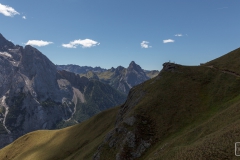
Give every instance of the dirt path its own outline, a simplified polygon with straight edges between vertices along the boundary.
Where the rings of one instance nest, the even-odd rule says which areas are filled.
[[[240,77],[240,75],[232,71],[226,70],[221,70],[213,66],[205,66],[209,68],[215,69],[224,73],[230,74],[237,77]]]

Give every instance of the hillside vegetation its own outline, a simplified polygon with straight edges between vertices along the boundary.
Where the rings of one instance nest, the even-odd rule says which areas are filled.
[[[180,159],[196,159],[200,157],[207,159],[210,157],[214,158],[227,157],[231,159],[235,157],[234,152],[234,143],[240,141],[240,128],[236,127],[240,121],[235,121],[240,118],[239,113],[240,109],[238,106],[240,99],[239,95],[240,91],[240,78],[211,68],[201,66],[195,67],[188,67],[172,64],[176,67],[172,71],[168,70],[162,71],[158,77],[144,83],[140,86],[136,87],[128,97],[127,103],[121,107],[122,112],[121,121],[115,126],[120,130],[125,130],[119,137],[118,132],[112,133],[113,137],[116,136],[117,140],[112,148],[109,146],[114,138],[109,139],[100,150],[100,157],[103,159],[110,157],[114,158],[118,154],[121,159],[133,158],[148,159]],[[126,120],[134,115],[136,120],[133,126],[126,123]],[[127,137],[129,133],[135,134],[135,138]],[[233,130],[232,126],[235,126],[235,132],[230,132]],[[228,136],[224,138],[227,133],[233,133]],[[133,106],[134,102],[138,103]],[[137,99],[141,96],[141,100]],[[113,151],[108,152],[109,149]]]
[[[67,160],[74,159],[91,159],[93,154],[97,148],[100,142],[104,139],[104,135],[114,126],[114,121],[119,107],[115,107],[106,111],[104,111],[88,120],[80,124],[59,130],[44,130],[32,132],[25,135],[21,137],[15,141],[11,144],[0,150],[0,159],[3,160],[58,160],[63,159]]]
[[[208,66],[212,66],[222,70],[229,71],[237,74],[240,75],[240,55],[239,57],[240,52],[240,48],[236,49],[227,54],[224,55],[209,62],[203,65]]]
[[[91,158],[104,160],[119,159],[138,159],[144,160],[173,159],[177,160],[182,159],[238,159],[235,155],[235,142],[240,142],[240,77],[229,71],[237,72],[237,67],[240,63],[240,61],[235,61],[234,55],[240,54],[240,50],[236,50],[225,56],[226,64],[221,57],[202,66],[186,66],[170,63],[165,63],[162,70],[158,76],[132,88],[125,103],[119,107],[108,110],[80,124],[65,129],[52,131],[39,131],[33,132],[22,137],[0,151],[0,159],[39,159],[43,160],[48,159],[93,159]],[[224,67],[230,64],[230,69]],[[226,68],[229,72],[225,72]],[[212,65],[215,67],[208,67]]]

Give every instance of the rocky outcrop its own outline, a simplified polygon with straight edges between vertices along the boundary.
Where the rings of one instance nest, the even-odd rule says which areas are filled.
[[[62,103],[64,99],[70,102],[73,96],[73,92],[71,86],[66,90],[60,89],[57,79],[57,71],[55,66],[49,59],[36,49],[30,46],[23,47],[14,45],[8,41],[0,34],[0,44],[1,48],[0,57],[0,100],[1,118],[0,122],[5,129],[7,133],[0,134],[1,143],[0,148],[22,135],[33,130],[44,129],[53,129],[57,122],[68,119],[72,115],[73,104],[67,107]]]
[[[173,71],[171,72],[175,71],[176,67],[176,64],[175,63],[167,62],[163,64],[163,69],[161,70],[166,71]]]

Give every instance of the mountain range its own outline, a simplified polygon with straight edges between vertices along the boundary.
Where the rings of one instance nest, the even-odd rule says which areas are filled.
[[[83,66],[76,65],[72,64],[67,64],[69,65],[56,65],[57,69],[60,70],[64,70],[78,74],[85,74],[89,71],[96,72],[103,72],[107,70],[108,69],[106,69],[99,67]]]
[[[240,73],[239,69],[240,65],[240,47],[218,58],[198,66],[188,66],[167,62],[163,64],[163,68],[157,76],[132,87],[124,103],[112,108],[105,110],[83,122],[69,127],[57,130],[42,130],[36,131],[23,135],[12,143],[0,150],[0,159],[23,160],[46,160],[50,159],[77,160],[81,159],[108,160],[116,159],[117,160],[156,160],[160,159],[167,160],[171,159],[175,160],[188,159],[239,159],[236,155],[240,155],[239,149],[240,133]],[[107,84],[94,79],[90,80],[86,78],[67,71],[57,71],[57,80],[61,80],[62,84],[65,79],[73,86],[82,86],[75,81],[74,75],[81,79],[91,81],[105,85]],[[1,51],[2,56],[1,60],[10,61],[9,57],[10,52]],[[19,95],[11,100],[13,104],[20,103],[23,96]],[[4,113],[8,115],[7,107],[4,103],[8,101],[6,96],[1,102],[5,105],[5,109]],[[85,80],[80,82],[85,85]],[[81,87],[77,88],[81,93]],[[6,72],[1,70],[1,74]],[[26,103],[25,98],[22,103]],[[17,105],[10,105],[14,107]]]
[[[89,79],[85,77],[81,77],[74,73],[66,71],[59,71],[53,63],[48,58],[35,48],[31,46],[27,45],[24,47],[14,44],[6,39],[0,34],[0,143],[0,148],[5,146],[20,136],[32,131],[42,129],[51,129],[62,128],[70,125],[79,123],[100,112],[114,106],[122,104],[125,100],[126,96],[110,86],[99,81]]]
[[[148,70],[144,70],[137,64],[133,61],[132,61],[127,68],[121,67],[123,66],[119,66],[116,68],[111,67],[113,68],[107,70],[99,67],[95,67],[95,68],[91,67],[72,65],[57,65],[57,69],[60,70],[65,70],[79,74],[88,78],[98,80],[107,84],[108,84],[119,91],[127,95],[132,87],[158,75],[160,71],[154,70],[150,71]]]

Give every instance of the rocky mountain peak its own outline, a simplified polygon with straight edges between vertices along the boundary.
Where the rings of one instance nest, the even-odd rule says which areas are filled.
[[[125,79],[128,84],[128,85],[132,87],[145,81],[149,79],[146,75],[143,69],[133,61],[129,64],[129,68],[128,66]]]
[[[114,74],[117,75],[121,74],[121,73],[125,68],[121,66],[119,66],[115,69]]]
[[[130,62],[129,66],[133,66],[136,65],[135,61],[131,61],[131,64]]]
[[[129,64],[129,67],[127,68],[130,72],[130,70],[134,70],[138,72],[143,72],[142,68],[137,64],[133,61]]]
[[[6,51],[11,48],[14,48],[15,45],[11,42],[9,41],[0,33],[0,52],[2,52]]]
[[[113,72],[115,71],[115,68],[113,67],[111,67],[110,71]]]

